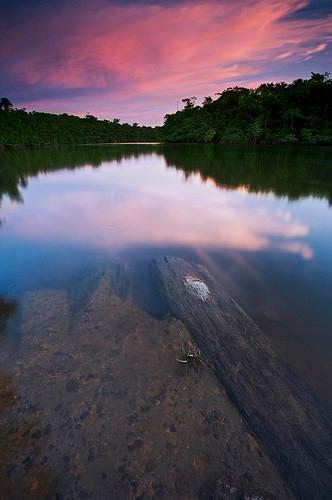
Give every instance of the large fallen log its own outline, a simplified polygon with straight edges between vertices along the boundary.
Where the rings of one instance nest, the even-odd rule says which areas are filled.
[[[280,471],[282,476],[295,496],[301,499],[332,500],[332,412],[301,379],[274,351],[268,339],[253,321],[243,310],[214,280],[204,267],[190,264],[182,259],[171,257],[163,257],[155,260],[153,264],[161,291],[168,304],[171,313],[185,324],[197,345],[206,357],[215,367],[217,375],[249,426]]]

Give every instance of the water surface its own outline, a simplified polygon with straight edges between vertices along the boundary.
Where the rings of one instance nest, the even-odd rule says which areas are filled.
[[[15,351],[21,343],[15,326],[19,318],[19,305],[26,291],[50,288],[69,288],[86,274],[91,273],[113,260],[124,262],[130,270],[134,295],[138,304],[154,315],[162,315],[149,274],[149,263],[156,255],[173,254],[204,263],[220,281],[220,285],[230,292],[272,339],[276,348],[326,400],[332,401],[329,382],[332,378],[332,206],[332,148],[315,147],[263,146],[249,147],[206,145],[135,145],[131,144],[37,149],[8,150],[0,152],[0,293],[4,302],[17,301],[11,323],[2,337],[1,349]]]

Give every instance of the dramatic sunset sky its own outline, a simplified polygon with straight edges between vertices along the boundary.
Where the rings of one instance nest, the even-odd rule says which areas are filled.
[[[101,118],[119,118],[123,121],[156,124],[162,123],[165,113],[174,112],[183,97],[195,95],[200,99],[233,85],[255,86],[264,81],[291,81],[298,77],[309,77],[311,71],[318,72],[332,71],[332,0],[326,0],[131,0],[0,0],[1,9],[0,26],[0,94],[10,98],[16,107],[53,112],[64,112],[83,115],[89,112]]]

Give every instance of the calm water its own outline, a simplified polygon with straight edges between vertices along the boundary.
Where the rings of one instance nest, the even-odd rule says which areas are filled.
[[[115,258],[125,262],[130,270],[134,294],[139,304],[154,315],[160,314],[148,272],[150,260],[156,255],[173,254],[204,263],[272,339],[278,351],[295,366],[326,400],[332,401],[329,383],[332,377],[332,150],[327,148],[259,147],[230,147],[194,145],[111,145],[69,148],[2,151],[0,155],[0,294],[3,300],[15,299],[20,303],[26,290],[69,287],[81,277]],[[16,313],[3,336],[1,348],[15,351],[20,341],[16,332]]]

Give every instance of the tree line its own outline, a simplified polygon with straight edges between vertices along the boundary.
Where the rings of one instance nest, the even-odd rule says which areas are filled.
[[[196,96],[183,99],[184,109],[173,114],[166,115],[163,130],[165,140],[171,142],[236,143],[289,143],[332,144],[332,81],[327,74],[311,73],[311,77],[307,79],[298,79],[289,84],[284,82],[276,83],[264,83],[254,90],[243,87],[231,87],[216,95],[215,100],[210,96],[206,97],[201,105],[196,105]]]
[[[1,98],[0,103],[0,145],[13,145],[20,144],[25,145],[44,144],[77,144],[122,142],[161,141],[161,127],[140,126],[136,123],[132,124],[122,123],[116,118],[112,120],[99,120],[94,116],[89,114],[82,118],[64,113],[60,115],[33,111],[28,113],[25,109],[14,109],[8,98]]]
[[[236,86],[216,94],[214,98],[207,95],[201,105],[197,105],[197,99],[193,96],[182,99],[185,108],[173,114],[166,114],[163,127],[140,126],[136,124],[120,123],[120,119],[100,120],[89,114],[83,118],[66,114],[55,114],[36,112],[28,112],[24,109],[14,109],[8,98],[0,98],[0,145],[23,144],[81,144],[92,143],[157,141],[174,142],[239,144],[282,143],[332,144],[332,81],[328,74],[311,73],[310,79],[297,79],[291,83],[265,83],[254,89]]]

